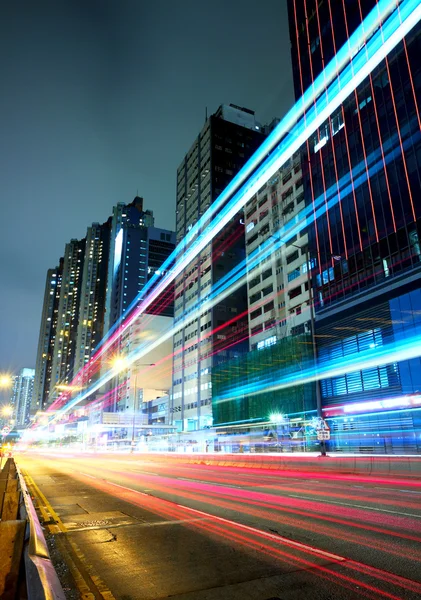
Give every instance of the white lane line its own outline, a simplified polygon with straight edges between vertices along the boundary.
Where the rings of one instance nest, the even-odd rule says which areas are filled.
[[[96,479],[100,479],[96,477],[89,474],[83,473],[84,472],[79,472],[80,474],[89,478]]]
[[[397,490],[404,493],[419,494],[417,495],[421,494],[421,492],[410,490],[405,490],[399,489],[401,490]]]
[[[304,551],[309,551],[313,553],[335,561],[344,562],[348,560],[347,558],[318,549],[308,545],[285,538],[279,535],[274,534],[224,518],[216,516],[206,512],[191,508],[182,504],[174,503],[177,506],[186,510],[202,515],[207,519],[214,520],[228,524],[267,538],[275,541],[284,543],[291,546]],[[150,496],[150,495],[128,487],[120,485],[110,481],[105,480],[106,483],[144,496]],[[161,500],[165,502],[171,502],[163,498],[155,497],[157,500]],[[93,476],[88,476],[94,479],[99,479]]]
[[[212,486],[216,486],[230,488],[244,489],[246,487],[251,487],[249,486],[242,486],[231,484],[213,482],[211,481],[199,480],[191,478],[175,477],[176,480],[178,480],[197,483],[204,484]]]
[[[276,534],[274,534],[249,526],[221,517],[210,514],[203,511],[191,508],[181,504],[176,505],[184,509],[204,516],[204,517],[231,525],[278,542],[282,542],[288,545],[305,551],[309,551],[313,553],[335,561],[344,562],[348,560],[347,558],[321,550],[317,548],[288,539]]]
[[[332,501],[323,499],[320,504],[331,504],[343,506],[347,506],[355,508],[360,508],[376,512],[383,512],[392,514],[401,515],[407,517],[413,517],[421,520],[421,515],[410,513],[401,512],[378,508],[370,507],[363,505],[348,503]],[[299,495],[288,494],[288,497],[304,499],[310,502],[315,502],[319,501],[307,496]]]

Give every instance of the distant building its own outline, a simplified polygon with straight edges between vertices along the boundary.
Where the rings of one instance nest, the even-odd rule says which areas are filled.
[[[39,337],[35,371],[34,387],[31,408],[31,416],[34,416],[36,412],[45,409],[49,393],[51,379],[52,365],[58,318],[58,309],[60,297],[63,269],[63,259],[60,259],[60,265],[54,269],[49,269],[47,274],[43,305]]]
[[[155,274],[158,278],[165,274],[162,265],[175,249],[175,232],[156,227],[153,212],[144,208],[143,198],[137,196],[130,204],[120,203],[114,207],[111,219],[110,246],[108,266],[104,334],[119,323],[123,323],[127,313],[146,285]],[[126,355],[144,339],[145,329],[149,329],[152,315],[156,315],[155,322],[159,321],[160,325],[153,335],[158,335],[162,328],[170,327],[173,321],[174,307],[173,286],[170,286],[128,330],[123,331],[113,349],[114,355]],[[104,409],[112,412],[133,410],[134,400],[134,384],[136,368],[134,365],[130,370],[123,372],[106,387],[114,390]],[[155,353],[153,361],[150,357],[142,362],[151,363],[171,354],[171,346],[164,345]],[[110,370],[110,357],[108,353],[105,364],[101,365],[102,373]],[[151,386],[159,388],[163,385],[159,378]],[[170,386],[170,381],[164,385],[167,391]],[[139,394],[143,386],[139,383]],[[141,409],[139,402],[135,404]]]
[[[170,422],[180,431],[192,431],[210,427],[212,423],[212,399],[211,380],[212,368],[219,361],[228,359],[248,350],[247,335],[247,310],[246,287],[242,286],[212,309],[202,313],[185,325],[174,337],[173,385],[170,401]],[[177,173],[176,231],[178,244],[182,241],[193,226],[217,198],[262,142],[265,137],[253,111],[233,105],[221,105],[215,114],[209,117],[179,167]],[[241,211],[175,280],[175,322],[180,321],[188,310],[202,302],[221,278],[245,258],[244,224]]]
[[[24,427],[30,423],[30,411],[33,393],[35,370],[30,368],[23,368],[18,375],[14,377],[13,387],[12,392],[11,403],[14,409],[15,421],[15,427]]]
[[[94,350],[102,339],[105,332],[104,328],[107,276],[110,240],[111,219],[102,225],[95,223],[87,230],[80,298],[73,374],[79,372],[91,358]],[[87,372],[80,384],[85,387],[97,376],[99,372],[91,373]]]
[[[155,227],[153,211],[143,209],[143,198],[137,197],[129,204],[120,203],[112,209],[111,233],[106,304],[106,319],[104,331],[108,331],[122,318],[147,283],[155,274],[159,276],[165,274],[161,269],[162,265],[175,248],[175,232]],[[153,312],[166,316],[173,316],[174,306],[171,294],[167,303],[157,303]]]
[[[48,393],[48,403],[52,402],[59,393],[56,386],[60,384],[68,384],[73,378],[76,354],[76,344],[79,321],[79,313],[86,243],[86,238],[80,240],[72,239],[65,247],[62,278],[58,311],[58,316],[52,361],[51,376]]]

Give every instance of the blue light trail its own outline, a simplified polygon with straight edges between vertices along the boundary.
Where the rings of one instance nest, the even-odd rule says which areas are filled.
[[[161,268],[168,273],[159,280],[155,275],[134,303],[135,308],[120,328],[126,328],[155,301],[171,282],[176,278],[231,220],[246,203],[310,137],[421,19],[421,0],[402,0],[397,11],[396,3],[392,13],[390,2],[380,2],[318,78],[314,84],[288,114],[226,189],[192,229],[185,241],[180,244]],[[116,375],[115,370],[110,370],[88,390],[77,397],[54,415],[54,420],[96,391]],[[116,326],[101,343],[99,356],[108,350],[121,331]],[[292,121],[302,114],[307,106],[309,111],[291,128]],[[129,359],[129,364],[139,359],[139,352],[134,352]],[[215,212],[215,217],[202,233],[201,229]],[[281,140],[270,156],[265,156]],[[377,28],[387,16],[381,29]],[[157,283],[156,287],[151,292],[151,286]],[[338,74],[339,64],[343,70]],[[148,346],[150,352],[153,343]],[[172,265],[179,256],[179,261]]]

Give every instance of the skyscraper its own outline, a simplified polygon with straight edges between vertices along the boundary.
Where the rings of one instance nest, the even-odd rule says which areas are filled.
[[[113,208],[111,231],[110,251],[108,265],[108,277],[106,303],[106,317],[105,332],[110,329],[123,317],[133,302],[149,280],[156,274],[161,276],[161,266],[175,248],[175,232],[155,227],[153,211],[143,209],[143,198],[136,197],[130,204],[120,203]],[[170,293],[168,301],[158,303],[153,310],[165,316],[173,316],[173,300]]]
[[[72,239],[65,247],[64,257],[60,261],[59,267],[48,270],[45,290],[36,365],[35,390],[32,406],[32,413],[46,408],[61,394],[57,386],[71,383],[78,372],[81,377],[72,384],[76,387],[86,387],[98,377],[102,365],[95,364],[89,370],[83,369],[104,336],[124,315],[146,283],[156,274],[160,275],[160,267],[175,247],[175,236],[173,232],[155,227],[152,211],[143,211],[143,199],[136,197],[132,203],[127,205],[121,203],[114,207],[112,216],[103,224],[93,223],[87,230],[86,237],[81,240]],[[169,289],[162,298],[149,308],[148,313],[173,316],[173,294]],[[103,367],[109,369],[109,363]]]
[[[18,375],[14,377],[13,387],[12,392],[11,403],[14,408],[15,422],[16,427],[24,427],[30,423],[30,411],[32,399],[34,383],[35,370],[30,368],[23,368]]]
[[[63,259],[60,259],[60,263],[58,267],[48,270],[47,274],[43,305],[36,361],[33,396],[32,395],[31,413],[32,417],[37,411],[45,409],[50,387],[53,356],[58,318],[58,309],[60,297],[63,268]]]
[[[118,323],[122,323],[139,294],[155,274],[158,278],[163,275],[162,265],[175,248],[175,232],[156,227],[152,210],[144,210],[143,198],[136,196],[130,204],[119,203],[113,209],[111,220],[110,247],[108,266],[105,321],[104,332],[111,330]],[[161,328],[167,317],[167,326],[171,325],[174,312],[174,301],[173,288],[172,286],[147,309],[145,314],[119,336],[114,345],[113,351],[115,355],[124,355],[139,344],[142,338],[142,330],[146,328],[151,315],[156,315]],[[110,383],[115,392],[111,394],[112,400],[107,405],[107,409],[112,411],[125,410],[133,407],[134,393],[133,389],[136,376],[136,364],[130,369],[123,372]],[[110,353],[108,353],[102,366],[103,372],[110,370]],[[163,385],[160,379],[159,386]],[[141,384],[138,388],[140,394]]]
[[[312,273],[315,290],[316,329],[320,361],[324,363],[335,357],[339,360],[352,353],[376,354],[390,342],[397,343],[414,335],[421,310],[420,218],[421,214],[421,122],[419,108],[421,91],[420,30],[419,24],[358,87],[307,142],[303,164],[304,189],[308,206],[323,201],[326,209],[309,231],[309,247],[317,266]],[[325,415],[330,420],[332,432],[331,448],[378,452],[418,452],[421,423],[412,394],[418,394],[421,387],[421,363],[418,358],[359,370],[320,382]],[[378,11],[376,0],[345,2],[306,0],[288,0],[295,91],[297,99],[306,90],[371,10]],[[400,2],[390,3],[390,13],[400,10]]]
[[[94,350],[102,339],[105,332],[104,327],[106,292],[108,259],[110,239],[111,218],[105,224],[94,223],[87,231],[79,306],[75,358],[73,370],[74,374],[81,370],[89,360]],[[95,374],[87,373],[85,379],[81,384],[88,385]]]
[[[51,378],[48,395],[49,403],[58,395],[57,384],[68,384],[73,378],[76,355],[76,345],[79,317],[80,301],[86,245],[86,238],[81,240],[73,239],[65,246],[62,278],[58,311],[58,317],[55,335],[54,347],[51,371]]]
[[[247,332],[247,300],[246,289],[243,285],[222,302],[185,325],[174,337],[173,387],[170,402],[170,419],[179,431],[190,431],[212,426],[212,403],[211,380],[212,367],[219,360],[225,360],[248,349]],[[265,138],[253,111],[233,105],[222,105],[206,122],[179,167],[177,173],[177,185],[176,228],[178,244],[184,239],[192,227],[216,199]],[[238,214],[212,243],[175,279],[175,322],[180,321],[188,309],[203,302],[217,282],[245,257],[244,225],[242,214]]]

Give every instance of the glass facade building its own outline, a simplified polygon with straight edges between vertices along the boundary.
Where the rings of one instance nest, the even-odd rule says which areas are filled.
[[[381,348],[417,336],[421,266],[420,262],[421,186],[421,123],[419,107],[421,90],[421,32],[419,24],[372,72],[307,142],[304,154],[303,177],[307,205],[324,204],[325,210],[309,230],[309,249],[318,264],[312,273],[315,298],[316,332],[320,364],[371,351],[379,355],[379,367],[360,370],[320,382],[323,406],[333,434],[330,448],[345,451],[351,447],[362,452],[416,453],[420,451],[420,426],[417,403],[413,401],[420,388],[412,361],[383,364],[380,360]],[[299,98],[369,13],[377,8],[376,0],[364,0],[337,2],[333,0],[288,0],[295,94]],[[331,409],[331,404],[343,405],[348,421]],[[391,10],[398,11],[402,2],[391,2]],[[391,400],[381,404],[379,398]]]

